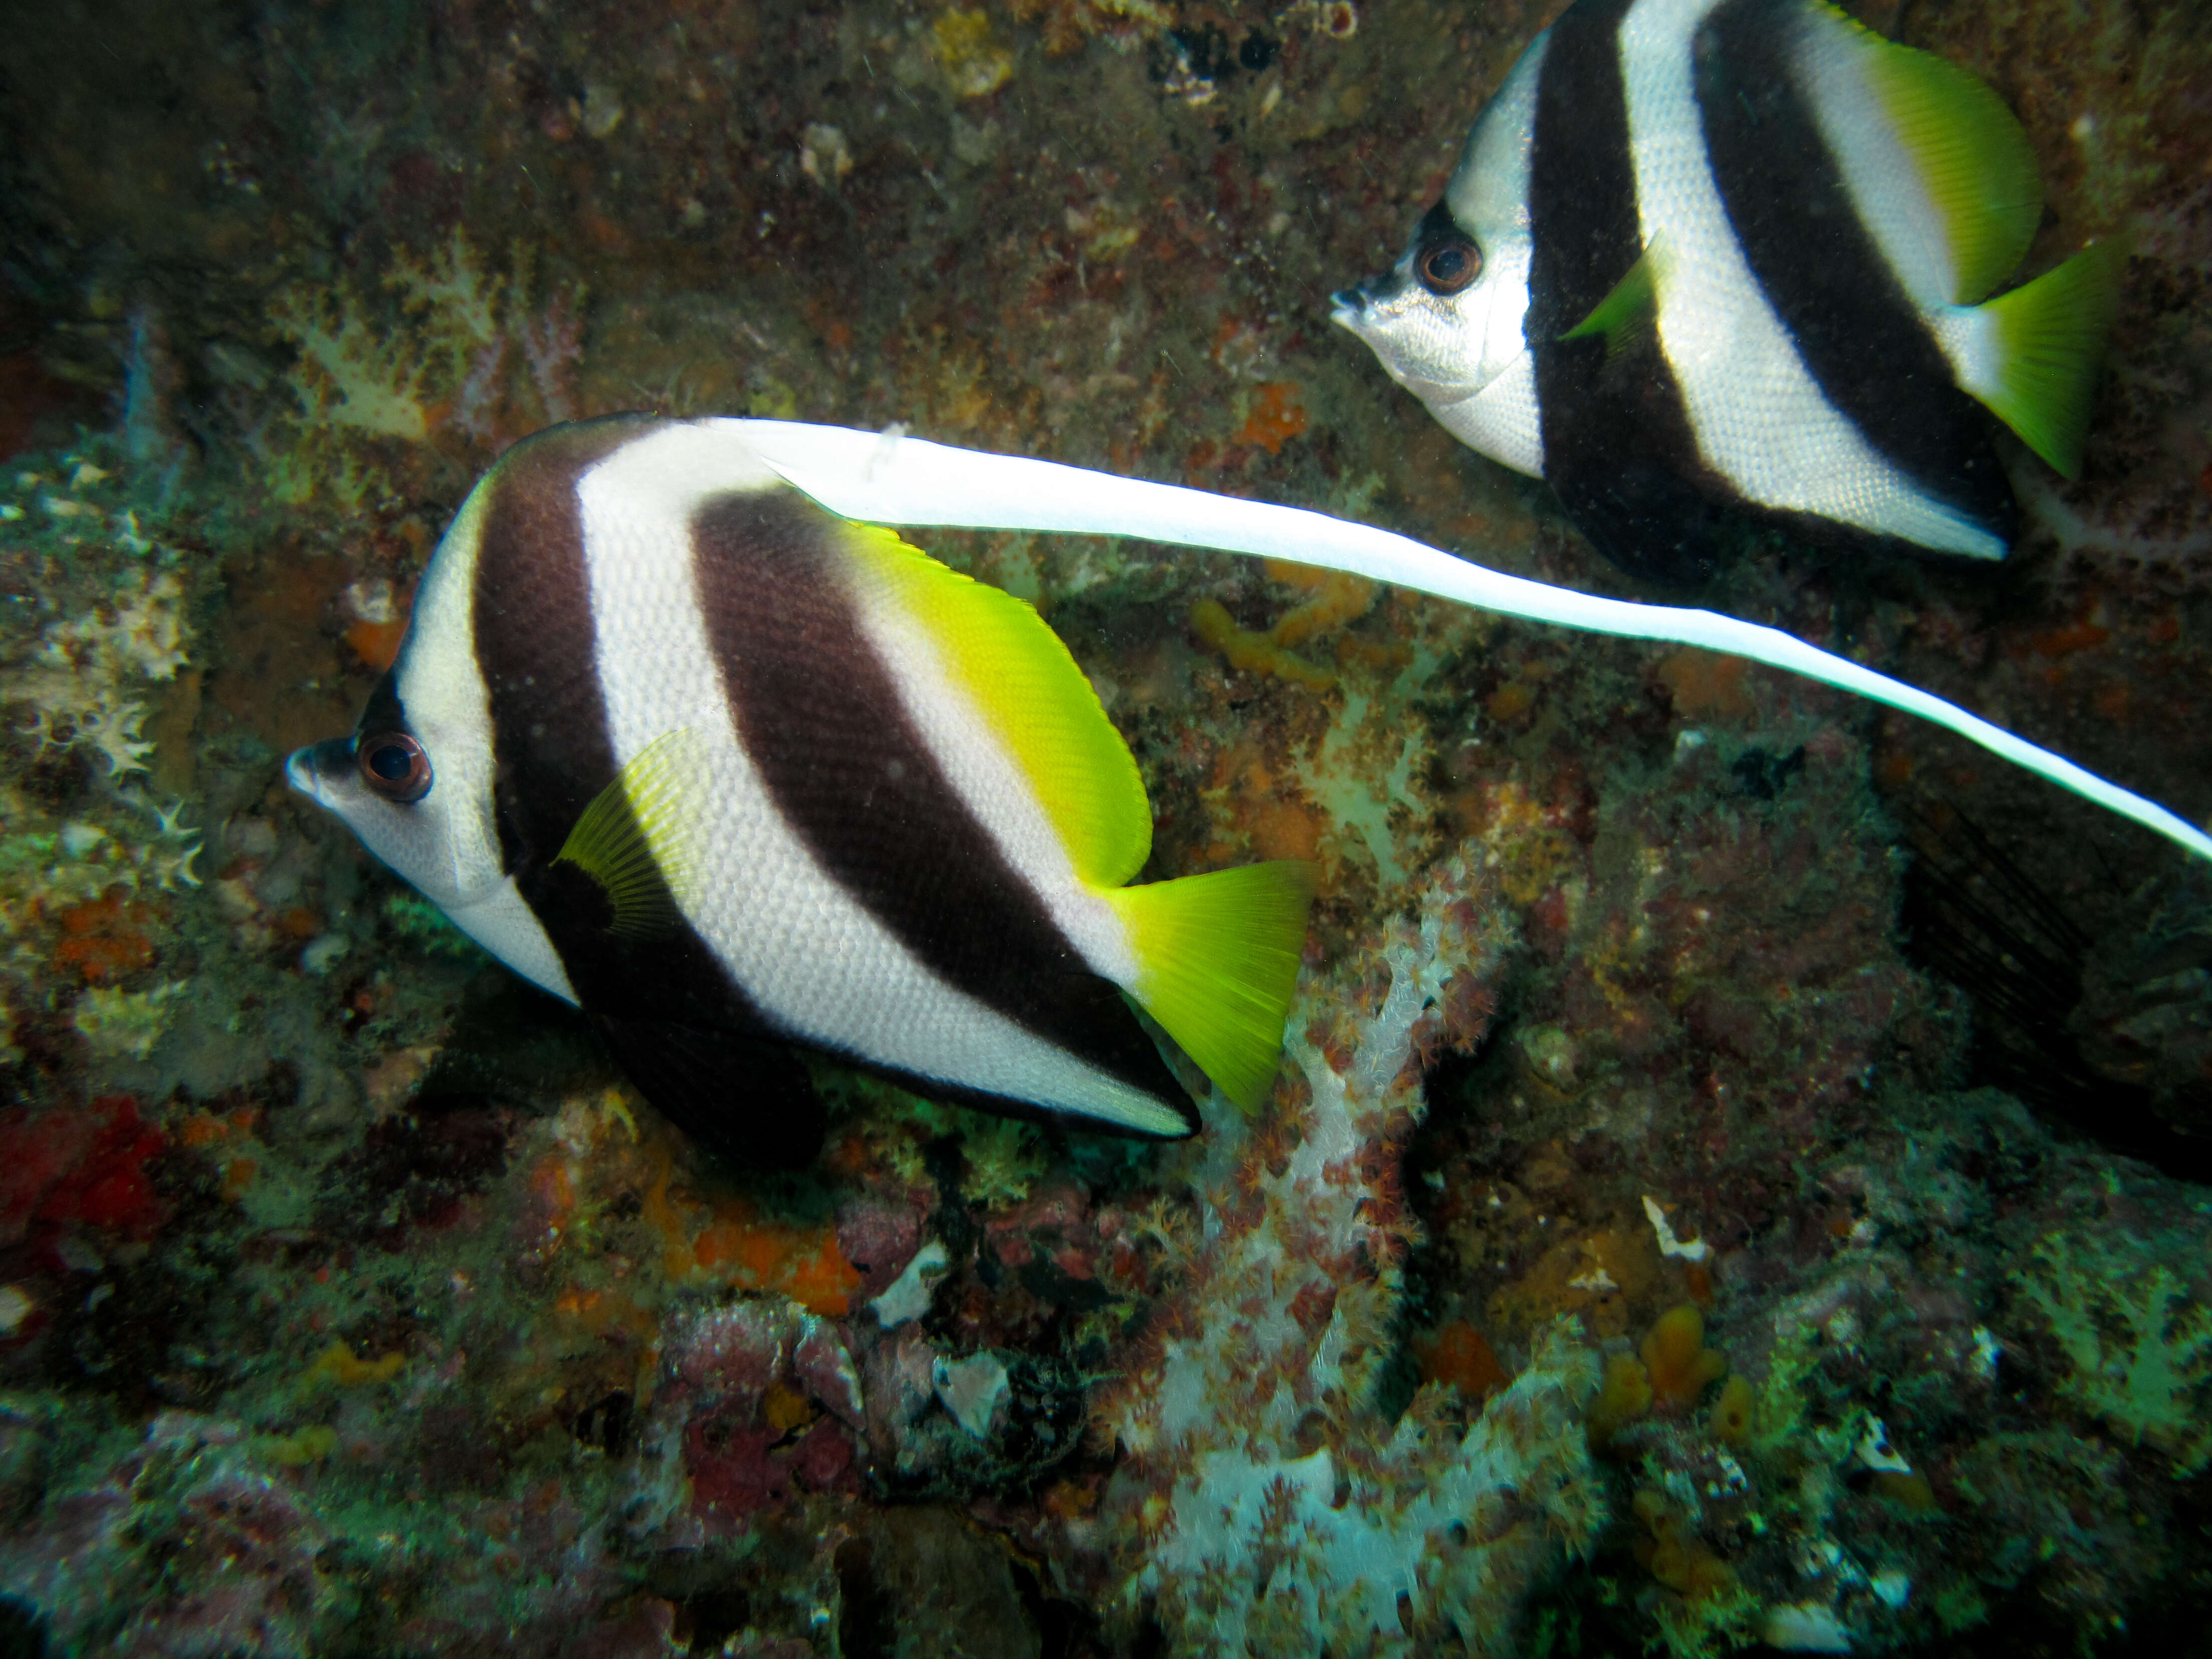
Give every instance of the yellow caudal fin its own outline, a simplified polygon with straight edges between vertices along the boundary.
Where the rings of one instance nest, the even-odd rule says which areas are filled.
[[[2069,479],[2078,475],[2099,364],[2118,308],[2119,287],[2129,251],[2125,238],[2101,240],[2044,275],[1976,308],[1981,348],[1960,384],[2000,418],[2054,469]]]
[[[554,862],[572,866],[598,885],[610,909],[605,931],[620,938],[641,940],[672,932],[680,920],[679,905],[696,881],[697,831],[702,821],[695,791],[704,773],[703,739],[689,727],[669,731],[639,751],[579,815]]]
[[[1142,780],[1133,757],[1066,647],[1026,602],[951,569],[883,528],[853,523],[848,543],[866,584],[884,595],[935,642],[940,666],[1005,744],[1059,835],[1079,877],[1095,887],[1117,887],[1138,872],[1149,855],[1152,823]]]
[[[1275,860],[1109,891],[1103,896],[1121,916],[1139,965],[1128,991],[1229,1098],[1247,1112],[1257,1109],[1275,1075],[1316,877],[1313,865]]]

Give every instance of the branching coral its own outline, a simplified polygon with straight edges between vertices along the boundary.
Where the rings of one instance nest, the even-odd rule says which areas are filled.
[[[1088,38],[1097,33],[1119,42],[1157,38],[1172,24],[1175,13],[1151,0],[1017,0],[1012,9],[1017,21],[1039,23],[1047,52],[1059,57],[1078,51]]]
[[[172,981],[143,992],[131,992],[112,988],[91,987],[78,999],[71,1021],[97,1055],[146,1059],[167,1028],[169,1011],[162,1006],[187,988],[183,981]]]
[[[1418,921],[1398,922],[1334,985],[1309,982],[1291,1018],[1291,1055],[1304,1075],[1305,1097],[1253,1123],[1218,1121],[1195,1176],[1204,1219],[1182,1294],[1157,1334],[1152,1358],[1101,1401],[1100,1417],[1128,1454],[1108,1498],[1125,1554],[1124,1604],[1149,1605],[1174,1639],[1228,1653],[1395,1652],[1450,1632],[1483,1651],[1503,1640],[1526,1583],[1559,1549],[1585,1543],[1602,1515],[1579,1419],[1596,1366],[1571,1325],[1542,1334],[1530,1367],[1462,1435],[1448,1425],[1445,1388],[1428,1385],[1395,1424],[1372,1406],[1412,1228],[1398,1185],[1401,1143],[1422,1109],[1420,1062],[1444,1044],[1469,1048],[1485,1031],[1498,933],[1473,898],[1466,862],[1451,860],[1419,892]]]
[[[143,681],[170,681],[187,660],[184,648],[191,632],[182,618],[183,585],[175,572],[145,570],[118,589],[112,605],[49,626],[30,663],[0,684],[0,697],[32,704],[32,723],[24,729],[46,747],[83,744],[101,753],[113,778],[143,770],[154,746],[140,736],[145,705],[126,693]]]
[[[2192,1476],[2212,1462],[2212,1414],[2208,1414],[2208,1385],[2212,1385],[2212,1312],[2190,1297],[2187,1286],[2160,1263],[2119,1259],[2119,1252],[2052,1233],[2037,1243],[2033,1267],[2016,1279],[2047,1322],[2073,1367],[2061,1389],[2075,1402],[2128,1433],[2137,1445],[2147,1440],[2173,1458],[2177,1477]]]
[[[400,258],[384,284],[398,295],[406,325],[399,328],[380,327],[350,285],[342,282],[325,290],[301,284],[279,296],[270,316],[277,332],[300,351],[294,384],[307,428],[331,428],[420,443],[431,433],[430,405],[463,383],[477,355],[499,342],[505,280],[482,269],[474,249],[457,229],[450,243],[422,261]]]
[[[261,434],[271,491],[280,499],[304,502],[323,486],[342,499],[364,496],[375,476],[379,459],[362,441],[422,445],[447,428],[465,440],[495,447],[534,428],[577,415],[574,374],[581,348],[583,291],[560,289],[540,308],[532,303],[529,258],[518,252],[506,274],[491,270],[458,229],[447,244],[422,258],[400,255],[383,283],[396,296],[399,318],[386,320],[351,283],[297,284],[278,296],[270,312],[273,328],[299,354],[291,380],[300,412]]]

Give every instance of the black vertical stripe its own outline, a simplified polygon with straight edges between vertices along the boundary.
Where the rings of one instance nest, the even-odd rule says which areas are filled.
[[[1826,147],[1790,59],[1790,36],[1802,13],[1801,0],[1727,0],[1700,26],[1693,42],[1696,96],[1713,174],[1739,246],[1817,384],[1872,447],[1928,494],[2009,542],[2016,529],[2015,504],[1993,444],[1991,416],[1957,386],[1950,364],[1853,208],[1840,168]]]
[[[553,428],[521,442],[503,458],[489,481],[491,492],[480,524],[472,624],[478,665],[489,690],[495,738],[498,819],[506,866],[517,875],[551,861],[577,817],[616,772],[594,663],[595,630],[577,492],[580,476],[641,430],[633,421],[619,420]]]
[[[374,733],[393,732],[412,732],[398,690],[398,674],[397,666],[386,670],[375,684],[356,727],[356,736],[364,738]]]
[[[1632,0],[1579,0],[1555,22],[1539,76],[1529,186],[1533,247],[1529,305],[1524,325],[1534,368],[1543,438],[1545,476],[1579,526],[1608,557],[1634,573],[1679,581],[1701,574],[1717,516],[1714,502],[1734,494],[1704,467],[1680,392],[1653,328],[1644,328],[1613,347],[1598,337],[1563,340],[1620,282],[1643,253],[1620,50],[1620,27]]]
[[[578,817],[617,775],[595,662],[594,625],[576,485],[587,469],[659,423],[650,416],[627,416],[551,428],[514,447],[488,480],[491,494],[481,520],[472,616],[477,665],[489,690],[495,750],[495,807],[504,864],[554,945],[580,1000],[591,1013],[612,1019],[649,1018],[709,1028],[764,1029],[703,941],[686,925],[659,939],[627,942],[604,931],[605,903],[569,867],[552,866]]]
[[[891,677],[865,636],[837,577],[836,520],[793,492],[733,494],[707,503],[695,519],[696,579],[702,611],[740,740],[789,826],[825,870],[940,978],[1053,1042],[1190,1116],[1187,1098],[1112,984],[1094,975],[1055,927],[1042,903],[961,801],[901,704]]]

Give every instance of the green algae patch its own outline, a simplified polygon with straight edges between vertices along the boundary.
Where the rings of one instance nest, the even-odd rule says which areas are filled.
[[[394,1351],[370,1359],[359,1358],[344,1342],[333,1342],[315,1358],[308,1375],[318,1380],[326,1380],[343,1388],[387,1382],[396,1377],[407,1364],[405,1355]]]

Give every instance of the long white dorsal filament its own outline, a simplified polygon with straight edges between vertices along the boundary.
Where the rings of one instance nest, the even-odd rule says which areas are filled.
[[[2212,859],[2212,838],[2171,811],[1932,695],[1772,629],[1705,611],[1653,605],[1591,595],[1493,571],[1396,534],[1305,509],[1262,503],[1030,459],[994,455],[915,439],[820,425],[765,421],[720,421],[793,485],[840,515],[877,523],[1113,535],[1272,557],[1355,574],[1504,614],[1607,635],[1692,645],[1778,666],[1928,720],[2091,801],[2148,827],[2199,855]]]

